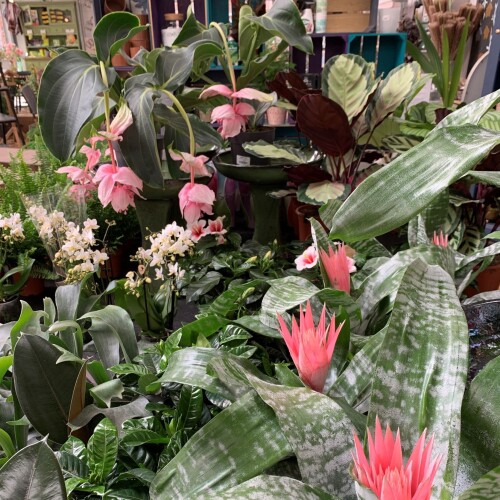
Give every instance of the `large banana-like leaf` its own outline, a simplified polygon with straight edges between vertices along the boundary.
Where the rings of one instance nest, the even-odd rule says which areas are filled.
[[[490,152],[500,141],[500,135],[485,130],[473,125],[466,125],[458,127],[441,128],[437,133],[430,135],[427,139],[363,181],[340,208],[333,218],[330,237],[347,241],[357,241],[383,234],[404,224],[420,212],[451,184],[462,177]]]
[[[376,90],[379,79],[374,79],[374,68],[373,63],[369,63],[359,56],[354,54],[342,54],[331,58],[327,61],[322,71],[322,78],[321,82],[323,95],[334,101],[342,107],[350,121],[361,113],[373,92]]]
[[[418,259],[406,271],[397,295],[390,321],[380,350],[374,375],[369,414],[369,422],[373,425],[376,415],[385,423],[389,423],[394,428],[399,427],[405,457],[409,453],[424,429],[434,436],[434,454],[442,454],[442,461],[434,482],[434,494],[436,498],[451,498],[454,490],[458,456],[461,404],[464,391],[468,362],[468,330],[467,323],[450,276],[438,266],[429,266]]]
[[[95,59],[85,52],[80,50],[67,50],[49,62],[44,71],[40,86],[38,98],[39,118],[41,133],[45,144],[52,154],[61,160],[66,160],[72,155],[79,132],[83,126],[93,114],[98,94],[106,89],[101,74],[101,69]],[[108,80],[111,85],[113,81],[114,70],[108,69]]]
[[[500,490],[500,465],[480,478],[481,479],[465,492],[461,494],[458,500],[497,500]]]
[[[286,457],[292,454],[292,450],[281,430],[273,411],[252,391],[247,394],[220,413],[195,434],[168,465],[160,470],[151,484],[150,495],[153,500],[163,500],[185,498],[198,498],[205,493],[223,491],[256,476]]]
[[[260,475],[225,491],[196,497],[199,500],[219,499],[233,500],[237,499],[242,500],[246,499],[250,500],[258,498],[269,500],[282,500],[286,497],[287,500],[337,500],[336,497],[321,491],[290,477],[282,476],[264,475]]]
[[[292,447],[297,458],[303,482],[346,499],[355,499],[354,483],[349,473],[349,466],[352,461],[352,432],[354,427],[340,406],[328,397],[307,388],[286,387],[267,383],[250,376],[251,383],[263,399],[275,412],[283,432]]]
[[[66,489],[62,472],[55,455],[45,441],[39,441],[22,449],[13,456],[0,470],[0,496],[5,499],[22,499],[26,500],[59,499],[66,498]]]

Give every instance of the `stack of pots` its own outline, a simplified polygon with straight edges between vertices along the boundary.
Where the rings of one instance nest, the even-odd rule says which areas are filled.
[[[141,47],[147,50],[151,49],[149,29],[140,32],[135,35],[127,42],[122,46],[122,50],[131,57],[133,57],[140,51]],[[124,66],[128,65],[126,60],[119,52],[112,57],[112,65],[116,67]],[[148,24],[148,15],[142,15],[136,14],[142,25]]]

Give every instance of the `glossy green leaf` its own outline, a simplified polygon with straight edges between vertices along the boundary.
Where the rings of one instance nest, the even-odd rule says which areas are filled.
[[[355,497],[353,481],[348,472],[352,459],[352,425],[342,409],[331,399],[308,388],[292,388],[272,384],[250,377],[252,384],[262,398],[275,412],[284,435],[292,447],[297,458],[303,482],[346,499]]]
[[[187,47],[171,49],[167,48],[160,52],[156,60],[156,65],[155,78],[160,83],[161,87],[167,90],[172,91],[176,90],[179,86],[184,84],[190,76],[196,47],[201,43],[206,43],[210,45],[210,42],[195,42]],[[214,56],[217,55],[215,51]]]
[[[139,376],[148,374],[151,372],[145,366],[137,364],[131,363],[122,363],[124,364],[119,364],[110,368],[109,371],[110,371],[119,375],[126,375],[130,374],[139,375]]]
[[[244,284],[233,286],[218,296],[210,305],[207,312],[221,316],[231,317],[230,314],[236,311],[244,304],[245,300],[242,296],[246,293],[248,289],[264,286],[266,282],[260,279],[246,281]]]
[[[208,500],[210,499],[243,500],[247,499],[250,500],[258,498],[269,500],[283,500],[286,495],[286,500],[335,500],[338,498],[320,491],[304,483],[292,478],[284,476],[261,475],[242,483],[223,492],[219,492],[198,497]]]
[[[270,144],[263,140],[257,140],[259,141],[249,142],[244,144],[245,151],[261,158],[285,160],[291,164],[298,164],[307,163],[313,160],[316,156],[315,152],[311,150],[305,150],[285,144]]]
[[[473,179],[474,181],[497,187],[500,187],[500,172],[494,171],[474,171],[476,170],[468,172],[467,177]]]
[[[90,394],[93,398],[96,403],[100,406],[105,406],[109,408],[111,407],[111,403],[113,398],[117,399],[121,399],[123,393],[125,389],[120,379],[114,379],[98,385],[90,389]]]
[[[184,385],[181,390],[174,417],[175,425],[176,430],[189,430],[195,428],[202,415],[203,403],[203,393],[202,389],[194,386]]]
[[[61,451],[58,453],[59,463],[64,472],[67,478],[69,476],[74,478],[83,479],[88,478],[89,474],[89,470],[86,459],[74,455],[67,451]]]
[[[2,383],[3,379],[3,378],[12,365],[13,360],[13,356],[11,355],[6,355],[8,356],[4,356],[0,357],[0,384]]]
[[[49,333],[59,333],[60,338],[68,348],[71,353],[77,357],[82,357],[83,351],[83,334],[80,326],[76,321],[70,320],[63,321],[58,321],[53,323],[48,330]]]
[[[63,476],[57,460],[53,452],[44,440],[20,449],[0,470],[0,488],[1,496],[6,499],[23,499],[27,500],[58,499],[66,498],[66,491]]]
[[[85,314],[79,319],[92,319],[92,325],[88,330],[93,339],[100,358],[105,367],[109,367],[117,365],[120,360],[120,350],[125,359],[129,364],[139,353],[134,327],[131,319],[127,312],[119,306],[109,305],[103,309]]]
[[[153,500],[172,498],[187,498],[191,496],[198,498],[204,493],[221,491],[254,477],[292,453],[290,446],[283,434],[272,410],[254,393],[250,392],[217,415],[195,434],[166,467],[160,470],[151,485],[150,495]]]
[[[450,276],[438,266],[429,266],[418,259],[406,271],[398,291],[392,314],[379,352],[370,402],[369,421],[372,427],[377,414],[383,425],[388,422],[393,429],[399,427],[405,457],[411,450],[424,429],[434,436],[433,454],[442,454],[441,465],[434,481],[434,493],[437,498],[451,498],[454,489],[459,447],[461,402],[464,393],[468,362],[468,329],[466,320]]]
[[[74,49],[66,51],[50,61],[45,68],[40,86],[38,97],[39,120],[41,133],[45,144],[51,153],[61,160],[67,160],[74,151],[76,140],[81,129],[94,113],[98,94],[104,91],[106,87],[102,80],[100,67],[90,55],[83,51]],[[113,81],[112,75],[107,73],[111,85]]]
[[[479,481],[466,491],[460,495],[459,500],[497,500],[500,489],[500,465],[479,479]]]
[[[0,448],[3,452],[4,453],[6,458],[8,459],[15,454],[16,450],[13,442],[12,439],[8,433],[4,430],[0,428]]]
[[[491,149],[500,142],[499,135],[472,125],[441,129],[406,153],[398,157],[387,166],[365,179],[344,203],[335,215],[332,223],[331,238],[347,241],[357,241],[385,233],[404,224],[421,211],[444,189],[463,176],[488,154]]]
[[[325,96],[336,102],[343,108],[350,122],[353,118],[359,115],[366,105],[370,97],[376,89],[378,84],[378,79],[375,81],[373,63],[369,63],[360,56],[353,54],[342,54],[331,58],[326,62],[321,74],[322,91]]]
[[[133,36],[138,33],[147,29],[147,26],[141,26],[138,17],[127,12],[112,12],[102,18],[95,27],[93,35],[97,56],[99,60],[109,64],[111,57],[116,54],[123,44]]]
[[[43,338],[25,333],[19,340],[14,351],[14,379],[17,397],[22,409],[35,429],[43,436],[48,435],[50,439],[58,443],[64,443],[69,435],[67,425],[73,391],[80,369],[79,365],[75,363],[56,363],[60,355],[59,350]]]
[[[203,335],[209,337],[221,329],[229,323],[229,320],[213,314],[204,316],[185,325],[175,332],[176,333],[180,332],[182,336],[180,343],[182,346],[189,347],[196,343],[196,340],[199,335]]]
[[[137,488],[118,488],[106,491],[106,497],[113,500],[149,500],[149,496],[147,491]]]
[[[169,442],[170,438],[166,436],[163,436],[156,432],[151,430],[143,429],[134,429],[132,430],[127,430],[121,440],[119,444],[126,446],[139,446],[145,444],[165,444]]]
[[[106,478],[113,468],[116,460],[118,449],[118,435],[116,427],[109,419],[105,418],[99,422],[95,429],[93,434],[89,440],[87,448],[88,450],[88,463],[90,471],[90,480],[99,484],[103,484]]]

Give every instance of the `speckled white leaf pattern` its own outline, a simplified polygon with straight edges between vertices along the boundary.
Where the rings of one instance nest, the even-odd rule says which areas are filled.
[[[252,391],[224,410],[210,421],[193,436],[169,464],[159,471],[151,484],[150,493],[151,500],[173,500],[195,498],[204,493],[213,493],[226,490],[256,476],[286,457],[292,455],[292,449],[283,434],[272,409],[262,402],[261,398]]]
[[[474,263],[483,258],[489,256],[493,256],[500,253],[500,241],[484,248],[481,250],[463,258],[458,265],[456,269],[460,269],[464,267]]]
[[[420,258],[431,264],[438,264],[452,273],[455,265],[454,256],[451,250],[445,249],[441,247],[430,245],[426,245],[399,252],[395,255],[387,262],[378,268],[370,275],[366,279],[359,288],[360,294],[357,301],[360,306],[363,319],[364,320],[358,333],[362,333],[366,327],[369,316],[371,312],[374,308],[384,297],[393,295],[397,291],[406,268],[410,264],[416,259]]]
[[[500,466],[487,473],[469,489],[460,495],[459,500],[498,500],[500,493]]]
[[[275,412],[283,432],[293,449],[297,458],[303,481],[312,486],[337,495],[344,500],[356,499],[353,481],[349,474],[349,467],[352,461],[353,442],[352,437],[353,425],[344,412],[332,399],[308,388],[294,388],[270,384],[249,375],[249,380],[262,398]]]
[[[297,480],[288,477],[280,476],[260,475],[245,482],[222,493],[198,496],[196,500],[209,500],[213,499],[222,500],[283,500],[286,498],[288,500],[336,500],[337,497],[324,493],[320,492]]]
[[[407,458],[421,432],[427,427],[429,434],[434,434],[434,455],[442,454],[443,458],[434,482],[434,498],[450,499],[454,490],[460,435],[460,414],[468,363],[468,327],[451,276],[438,266],[429,266],[418,259],[407,270],[400,285],[387,331],[379,353],[373,384],[369,415],[370,428],[374,426],[375,415],[379,416],[383,425],[389,423],[393,429],[400,428],[404,454]]]
[[[385,335],[386,327],[376,334],[370,337],[368,341],[363,347],[354,357],[351,361],[348,366],[337,379],[328,394],[331,397],[344,397],[347,403],[356,407],[356,403],[360,402],[358,398],[362,395],[366,398],[366,391],[370,388],[373,378],[373,374],[375,370],[379,351]]]

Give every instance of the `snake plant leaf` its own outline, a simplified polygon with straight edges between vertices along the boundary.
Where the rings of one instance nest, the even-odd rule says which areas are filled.
[[[458,127],[442,128],[415,147],[397,158],[387,166],[371,175],[360,184],[337,212],[333,219],[330,237],[350,242],[377,236],[385,233],[404,224],[421,211],[452,183],[461,178],[491,151],[500,141],[500,135],[473,125],[465,125]]]
[[[101,70],[95,59],[83,51],[74,49],[64,52],[49,62],[44,71],[40,86],[38,97],[39,119],[41,133],[44,143],[52,154],[62,161],[66,160],[72,155],[79,132],[83,126],[93,114],[95,109],[95,98],[107,88],[102,81]],[[107,68],[107,74],[110,85],[114,80],[114,70]]]
[[[78,364],[68,362],[57,364],[60,352],[56,347],[41,337],[29,334],[23,334],[19,340],[14,351],[14,357],[13,370],[16,393],[20,406],[34,428],[43,436],[48,435],[51,440],[57,443],[64,443],[68,436],[67,424],[69,420],[70,406],[74,388],[80,369]]]
[[[269,475],[260,475],[225,491],[196,497],[200,500],[221,499],[232,500],[236,499],[243,500],[247,499],[264,498],[267,500],[281,500],[285,497],[289,500],[337,500],[337,498],[290,477]]]
[[[500,89],[499,89],[468,104],[455,111],[444,118],[429,135],[431,136],[439,133],[440,129],[444,128],[471,124],[475,125],[479,123],[483,116],[494,106],[500,101]]]
[[[66,498],[66,490],[62,472],[56,457],[51,449],[44,440],[43,440],[22,449],[9,459],[0,470],[0,490],[3,498],[32,500],[47,499],[59,499]]]
[[[307,388],[297,388],[281,386],[267,383],[249,375],[249,379],[259,395],[275,412],[282,430],[295,453],[303,481],[308,484],[346,499],[355,498],[354,485],[349,473],[349,466],[352,461],[352,435],[353,425],[340,406],[328,397]]]
[[[118,433],[116,427],[108,418],[103,418],[96,427],[92,436],[90,437],[87,448],[88,452],[88,464],[90,472],[90,481],[98,484],[103,484],[105,480],[115,465],[118,451]]]
[[[500,490],[500,466],[498,466],[479,479],[474,485],[459,496],[458,500],[495,500],[498,498],[498,494]]]
[[[123,141],[119,144],[128,166],[146,183],[154,187],[163,187],[163,178],[160,159],[157,146],[156,135],[156,130],[152,115],[154,102],[160,95],[156,87],[157,83],[150,74],[144,74],[131,77],[125,83],[125,96],[133,116],[133,123],[123,133]]]
[[[450,275],[438,266],[430,266],[417,259],[407,270],[400,285],[390,320],[380,350],[374,375],[368,419],[372,427],[377,414],[383,424],[388,423],[393,427],[399,427],[404,454],[407,455],[424,429],[434,436],[434,455],[442,454],[442,461],[434,482],[433,494],[437,498],[451,498],[454,490],[459,448],[461,406],[468,366],[468,330],[467,323]]]
[[[500,172],[494,171],[474,171],[476,170],[468,172],[467,177],[472,179],[473,181],[478,182],[497,187],[500,187]]]
[[[353,54],[342,54],[331,58],[327,61],[322,71],[321,83],[323,95],[334,101],[342,107],[346,114],[350,122],[363,111],[370,97],[377,88],[380,80],[374,78],[374,68],[373,63],[369,63],[360,56]]]
[[[109,64],[112,56],[115,55],[124,43],[138,33],[147,29],[149,26],[141,26],[138,17],[128,12],[112,12],[101,19],[96,26],[93,35],[98,60]]]
[[[252,391],[247,394],[217,415],[195,434],[171,461],[158,472],[150,487],[151,500],[163,500],[193,497],[197,498],[206,493],[223,491],[256,476],[286,457],[292,455],[292,450],[281,430],[273,411]]]

